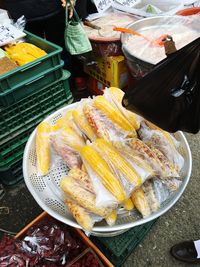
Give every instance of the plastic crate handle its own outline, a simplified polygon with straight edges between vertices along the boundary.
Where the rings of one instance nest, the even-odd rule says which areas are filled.
[[[31,68],[36,66],[42,63],[42,61],[36,61],[38,60],[34,61],[33,63],[29,63],[27,67],[22,67],[24,68],[19,71],[22,72],[26,71]]]
[[[45,77],[45,75],[43,75],[41,76],[36,78],[31,81],[26,83],[25,86],[29,85]]]

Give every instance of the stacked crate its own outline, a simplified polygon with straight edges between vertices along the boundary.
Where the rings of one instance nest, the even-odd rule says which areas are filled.
[[[73,99],[69,87],[69,81],[70,73],[62,70],[63,64],[61,60],[61,48],[45,40],[27,32],[27,41],[46,51],[47,55],[45,56],[13,70],[0,76],[0,182],[6,185],[12,185],[23,179],[22,168],[22,161],[24,148],[30,134],[35,128],[45,117],[67,104],[72,103]]]

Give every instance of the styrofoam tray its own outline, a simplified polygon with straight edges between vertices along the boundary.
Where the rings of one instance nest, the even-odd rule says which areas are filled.
[[[62,222],[77,228],[81,228],[68,211],[63,201],[62,194],[59,184],[62,177],[68,173],[68,169],[62,160],[56,162],[52,167],[48,175],[44,176],[40,176],[37,171],[35,142],[36,130],[34,130],[29,139],[26,145],[23,158],[23,173],[25,182],[30,192],[42,209],[44,210],[53,217]],[[117,220],[115,226],[109,226],[103,221],[95,225],[93,229],[94,233],[100,232],[106,234],[106,232],[113,233],[116,231],[121,232],[126,229],[132,228],[132,227],[146,223],[160,216],[169,210],[178,200],[184,191],[189,181],[190,175],[191,175],[192,161],[190,149],[186,139],[182,132],[178,132],[174,135],[180,142],[180,148],[185,160],[184,166],[181,172],[181,176],[183,181],[178,190],[168,199],[164,202],[159,210],[146,218],[140,218],[135,215],[135,213],[122,211]],[[52,124],[52,125],[68,111],[76,107],[78,103],[74,103],[63,108],[57,111],[44,120]]]

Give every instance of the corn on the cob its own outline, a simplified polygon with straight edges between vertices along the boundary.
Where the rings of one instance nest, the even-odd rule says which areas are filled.
[[[154,192],[153,185],[153,181],[149,180],[145,182],[142,188],[143,188],[147,201],[151,211],[154,212],[158,210],[160,206],[160,205],[156,196]]]
[[[109,192],[111,192],[113,196],[117,199],[119,203],[123,202],[125,199],[125,193],[123,187],[119,181],[113,174],[110,169],[105,160],[103,160],[101,156],[90,146],[85,146],[80,150],[80,154],[82,159],[98,176],[101,180],[103,184]]]
[[[132,198],[128,198],[123,204],[124,209],[129,211],[133,209],[134,207],[134,205],[131,199]]]
[[[144,190],[141,188],[139,188],[133,192],[131,196],[131,198],[133,202],[134,205],[143,216],[144,217],[149,216],[151,213],[150,208],[145,196]]]
[[[50,165],[50,135],[51,127],[48,123],[44,122],[43,122],[38,125],[36,135],[36,147],[37,161],[37,165],[38,171],[42,174],[40,175],[45,175],[48,173]]]
[[[174,166],[161,151],[154,147],[151,143],[147,143],[148,145],[161,163],[165,169],[166,173],[166,177],[160,177],[162,180],[162,178],[179,177],[179,175]]]
[[[83,110],[76,111],[78,110],[74,110],[72,114],[74,120],[79,129],[92,141],[96,139],[96,137],[95,133],[92,128],[88,122],[88,121],[82,111]]]
[[[127,143],[129,144],[131,148],[133,148],[136,154],[146,160],[151,167],[152,167],[155,172],[156,175],[159,175],[165,177],[166,175],[166,173],[163,166],[157,157],[153,152],[145,143],[138,139],[132,139]]]
[[[107,223],[109,226],[113,226],[115,223],[117,219],[117,211],[115,210],[113,210],[105,219]]]
[[[81,185],[77,182],[78,181],[72,178],[74,177],[68,176],[61,179],[60,185],[61,189],[67,194],[67,198],[68,197],[76,202],[76,203],[89,211],[102,217],[106,217],[107,216],[111,213],[111,210],[107,208],[97,208],[95,205],[96,196],[92,193],[80,186]]]
[[[99,115],[96,111],[95,108],[89,105],[85,105],[83,108],[83,111],[90,125],[94,131],[97,136],[103,138],[107,140],[110,140],[110,136],[109,135],[108,130],[105,126],[101,121],[101,119]]]
[[[76,168],[72,168],[68,173],[68,176],[70,176],[74,178],[76,180],[81,183],[81,184],[84,188],[92,193],[94,193],[94,191],[93,187],[92,182],[86,171],[80,170],[81,169],[74,167]]]
[[[118,88],[114,87],[110,87],[109,90],[110,93],[114,102],[115,102],[118,107],[122,112],[127,119],[136,130],[139,129],[140,125],[139,121],[136,118],[135,114],[132,112],[126,109],[122,106],[122,100],[124,96],[124,92]]]
[[[81,147],[85,145],[85,141],[84,140],[80,135],[76,133],[76,131],[69,127],[64,127],[61,132],[60,135],[62,141],[67,145],[77,151],[79,151]]]
[[[106,141],[102,139],[96,139],[94,143],[97,147],[99,149],[107,156],[109,160],[117,170],[121,172],[128,181],[136,186],[137,186],[141,185],[142,181],[141,177],[140,177],[134,169],[118,152],[111,144]]]
[[[161,132],[172,146],[175,148],[176,148],[171,136],[170,135],[169,133],[163,130],[157,126],[152,123],[148,121],[145,121],[145,122],[150,129],[157,130]]]
[[[117,150],[128,160],[129,160],[137,165],[141,168],[145,170],[145,171],[149,173],[149,176],[155,176],[155,173],[151,166],[143,159],[135,154],[133,150],[127,145],[125,145],[120,142],[115,142],[114,145]]]
[[[94,100],[93,104],[95,108],[96,108],[109,118],[111,121],[115,123],[122,129],[129,132],[135,131],[134,127],[133,127],[125,117],[111,104],[102,96],[97,96]]]
[[[66,198],[65,203],[70,211],[77,222],[84,230],[91,231],[94,224],[94,222],[91,217],[89,213],[85,209],[78,205],[74,202],[69,199],[67,199]]]

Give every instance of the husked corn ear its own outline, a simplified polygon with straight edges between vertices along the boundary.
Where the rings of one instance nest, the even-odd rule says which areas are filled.
[[[96,137],[95,133],[92,128],[88,122],[86,118],[81,110],[79,110],[79,112],[76,110],[75,109],[72,113],[73,117],[74,120],[79,129],[92,141],[96,139]]]
[[[124,209],[129,211],[133,209],[134,207],[134,205],[131,199],[132,198],[128,198],[123,204]]]
[[[50,165],[50,136],[49,136],[51,129],[51,125],[46,122],[42,122],[38,125],[36,135],[36,145],[37,163],[37,167],[41,175],[45,175],[48,173]]]
[[[124,116],[111,104],[102,96],[97,96],[94,100],[93,104],[95,108],[96,108],[102,112],[104,114],[112,121],[117,124],[120,128],[126,131],[130,131],[130,132],[135,130],[134,128]]]
[[[160,131],[165,137],[171,145],[175,148],[176,148],[174,143],[169,133],[160,128],[152,123],[148,121],[145,121],[146,123],[151,129]]]
[[[107,208],[97,208],[95,205],[96,201],[96,197],[95,194],[92,193],[80,186],[80,184],[74,179],[70,176],[67,176],[61,179],[60,185],[61,189],[66,193],[69,198],[73,200],[79,205],[91,212],[100,216],[104,218],[104,217],[108,216],[111,212],[111,210]]]
[[[73,168],[68,172],[68,176],[71,176],[72,177],[81,183],[82,186],[89,191],[93,193],[94,193],[94,191],[91,179],[90,178],[86,171],[80,170],[79,168],[75,167]]]
[[[90,125],[94,131],[97,136],[103,138],[107,140],[111,140],[110,139],[108,131],[105,126],[101,121],[101,119],[97,113],[95,112],[95,108],[89,105],[85,105],[83,108],[83,111]]]
[[[62,139],[65,143],[65,144],[69,146],[77,151],[83,146],[85,145],[85,141],[84,140],[80,135],[76,133],[76,131],[69,127],[64,127],[61,133],[61,137]]]
[[[135,184],[135,186],[141,185],[142,181],[142,179],[141,178],[130,164],[130,163],[123,158],[119,153],[112,145],[112,144],[102,139],[96,139],[95,142],[94,142],[97,147],[102,150],[102,152],[106,154],[108,158],[115,168],[122,173],[127,180],[131,183]]]
[[[91,169],[97,174],[108,191],[112,193],[113,196],[117,199],[119,203],[123,202],[125,199],[125,192],[122,185],[119,181],[113,174],[110,169],[105,160],[103,160],[101,156],[90,146],[84,146],[80,151],[80,153],[82,160],[86,162]]]
[[[144,190],[141,187],[139,188],[132,193],[131,198],[135,207],[136,207],[141,214],[145,217],[150,215],[151,213],[150,208],[146,199],[145,196]]]
[[[74,111],[71,110],[69,111],[65,114],[64,115],[64,116],[58,119],[56,123],[53,127],[53,130],[56,131],[57,131],[64,127],[71,127],[73,128],[72,116],[72,112]]]
[[[78,205],[74,202],[68,199],[66,201],[65,199],[65,204],[66,204],[69,210],[70,211],[77,222],[84,230],[91,231],[94,224],[94,222],[91,217],[89,213],[85,209]]]
[[[110,87],[109,89],[110,93],[111,94],[114,101],[117,102],[118,105],[120,105],[120,109],[121,107],[123,113],[127,119],[136,130],[138,130],[140,126],[140,124],[138,120],[136,118],[135,114],[132,112],[126,109],[122,106],[122,100],[124,96],[124,92],[118,88],[114,87]]]
[[[117,219],[117,211],[115,210],[113,210],[105,219],[107,223],[109,226],[113,226],[115,223]]]

